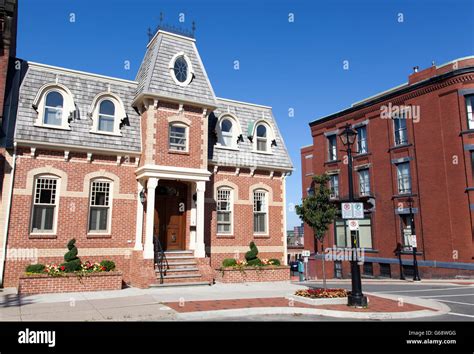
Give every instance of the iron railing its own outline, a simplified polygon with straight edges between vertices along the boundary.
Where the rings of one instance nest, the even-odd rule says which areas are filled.
[[[155,254],[154,253],[155,266],[155,270],[159,270],[158,271],[160,275],[160,284],[163,284],[164,278],[165,275],[166,277],[166,272],[169,268],[169,265],[167,260],[166,255],[162,247],[158,237],[155,237],[155,245],[154,243],[155,249],[154,248]]]

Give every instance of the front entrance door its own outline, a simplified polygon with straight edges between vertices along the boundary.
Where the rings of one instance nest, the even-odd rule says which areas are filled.
[[[185,244],[186,207],[187,187],[185,184],[173,181],[160,180],[156,190],[156,198],[154,224],[154,236],[158,238],[164,250],[185,250]]]

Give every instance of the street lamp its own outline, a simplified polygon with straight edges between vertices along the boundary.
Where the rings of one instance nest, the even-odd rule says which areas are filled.
[[[357,259],[351,259],[351,277],[352,289],[351,293],[348,297],[348,305],[356,307],[367,307],[367,297],[362,293],[362,289],[360,269]],[[356,140],[357,132],[353,129],[349,123],[347,123],[343,131],[338,135],[346,149],[348,160],[348,171],[349,193],[349,201],[351,204],[354,200],[353,183],[352,149],[352,146]],[[355,249],[358,245],[358,241],[356,236],[356,232],[351,230],[351,234],[352,254],[356,255],[357,253]]]
[[[144,204],[146,200],[146,196],[145,191],[146,190],[142,189],[139,194],[139,198],[141,203]]]
[[[413,240],[416,240],[415,224],[414,219],[414,214],[412,208],[413,204],[413,200],[410,196],[408,199],[410,215],[410,221],[411,231],[412,243],[413,259],[414,273],[413,280],[415,281],[419,281],[421,280],[419,276],[418,265],[416,256],[417,250],[416,244],[413,244]]]

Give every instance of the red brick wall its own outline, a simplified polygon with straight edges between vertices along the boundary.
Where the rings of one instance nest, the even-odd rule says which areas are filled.
[[[312,126],[313,146],[313,169],[317,175],[329,170],[339,169],[339,182],[340,196],[348,196],[347,166],[344,162],[341,141],[337,140],[338,157],[339,161],[335,163],[325,163],[327,159],[327,140],[323,133],[341,129],[347,122],[352,124],[368,120],[367,132],[369,155],[354,158],[354,166],[371,163],[369,171],[371,187],[376,201],[376,210],[372,215],[372,241],[375,252],[372,257],[394,258],[393,250],[402,239],[400,227],[400,217],[394,213],[398,207],[409,208],[406,199],[392,197],[397,194],[396,175],[396,167],[390,160],[405,157],[414,159],[410,162],[412,182],[412,191],[416,195],[413,207],[420,210],[415,216],[418,250],[424,253],[420,259],[450,262],[471,262],[474,254],[473,243],[473,214],[468,206],[473,203],[474,191],[465,192],[467,187],[474,187],[469,151],[463,149],[465,144],[474,144],[474,134],[459,134],[467,129],[467,121],[464,97],[458,94],[458,90],[474,88],[474,74],[462,74],[453,79],[418,89],[412,92]],[[390,104],[395,105],[414,105],[420,108],[420,122],[408,119],[407,123],[409,146],[405,148],[390,149],[393,145],[393,122],[389,119],[381,119],[380,106]],[[326,238],[325,245],[331,247],[334,243],[334,230],[332,226]],[[302,173],[303,191],[309,186],[310,180]],[[358,177],[354,171],[354,186],[356,197],[358,194]],[[448,71],[449,67],[439,68],[437,74]],[[303,149],[301,153],[302,158],[307,151]]]
[[[275,258],[283,261],[283,240],[284,234],[282,197],[283,187],[281,176],[276,174],[273,179],[269,178],[268,174],[256,172],[252,178],[249,171],[241,170],[239,176],[224,169],[211,176],[211,180],[206,187],[206,209],[205,220],[206,246],[210,243],[211,247],[230,246],[242,246],[248,251],[249,242],[253,241],[259,248],[259,258]],[[216,182],[221,186],[238,187],[238,197],[234,188],[233,221],[233,235],[217,235],[217,217],[214,191]],[[266,189],[272,193],[274,206],[269,199],[268,216],[268,236],[253,235],[253,197],[250,193],[251,187],[260,183],[263,184],[262,188]],[[234,258],[236,253],[212,253],[211,258],[211,264],[215,268],[220,266],[224,258]],[[268,246],[281,247],[281,252],[269,252],[262,249]],[[239,259],[244,260],[245,252],[240,252]]]
[[[106,272],[79,277],[75,275],[68,275],[53,277],[47,275],[21,276],[18,291],[21,294],[32,294],[53,293],[76,292],[90,291],[117,290],[122,289],[122,274],[119,272]]]
[[[216,281],[224,283],[258,282],[285,281],[290,281],[290,272],[289,267],[285,266],[281,266],[279,267],[270,267],[258,268],[252,269],[250,268],[243,270],[229,268],[222,270],[216,272]]]

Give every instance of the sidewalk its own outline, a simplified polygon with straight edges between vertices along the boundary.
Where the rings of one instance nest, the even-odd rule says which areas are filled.
[[[266,283],[219,284],[211,286],[200,286],[173,288],[160,288],[140,289],[132,288],[114,291],[50,294],[19,297],[13,289],[0,289],[0,321],[157,321],[216,319],[231,316],[241,317],[250,315],[271,314],[309,314],[345,318],[373,319],[378,318],[407,318],[432,316],[450,311],[447,306],[428,299],[411,299],[405,296],[402,307],[398,302],[398,297],[378,294],[369,294],[369,309],[352,309],[343,304],[313,306],[292,298],[295,291],[306,287],[288,282],[272,282]]]

